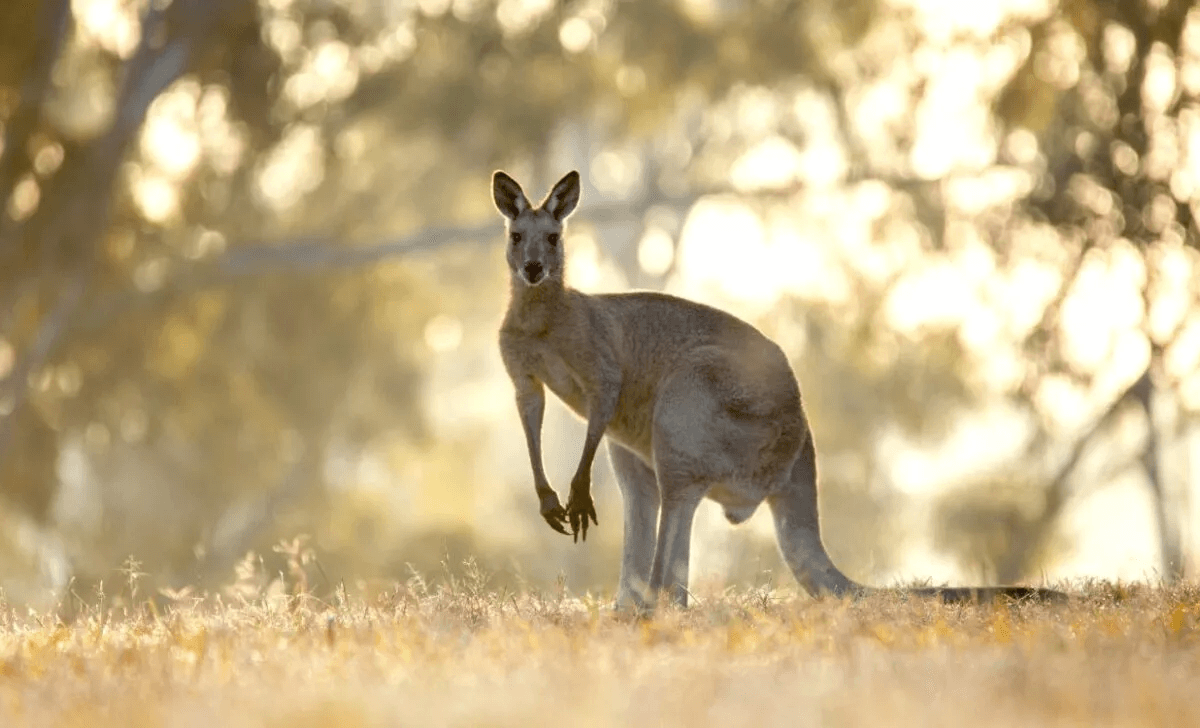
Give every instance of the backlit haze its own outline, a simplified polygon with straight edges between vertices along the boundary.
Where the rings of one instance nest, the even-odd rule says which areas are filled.
[[[58,597],[75,574],[101,579],[133,552],[168,587],[201,573],[217,582],[245,554],[299,534],[346,581],[394,578],[471,557],[515,580],[603,592],[615,585],[621,509],[605,456],[595,476],[600,525],[584,547],[549,532],[537,513],[523,435],[495,341],[508,286],[489,173],[502,166],[538,201],[567,169],[581,170],[584,196],[567,234],[568,283],[588,293],[652,288],[724,308],[752,322],[782,346],[798,372],[820,452],[826,539],[837,562],[860,581],[976,581],[1006,572],[985,562],[1006,551],[962,523],[1030,544],[1021,579],[1155,579],[1162,567],[1160,504],[1176,526],[1184,555],[1195,552],[1191,490],[1200,403],[1200,270],[1195,230],[1176,221],[1200,199],[1200,10],[1188,10],[1177,47],[1142,48],[1119,22],[1095,31],[1102,69],[1063,6],[1035,0],[820,2],[785,17],[799,39],[793,51],[747,3],[692,0],[632,7],[609,0],[334,0],[260,0],[259,57],[230,47],[204,60],[238,58],[235,72],[197,63],[153,99],[115,177],[114,218],[97,244],[104,279],[86,290],[80,322],[49,362],[28,373],[30,407],[55,435],[45,517],[5,505],[9,595],[35,603]],[[36,222],[50,203],[56,171],[120,120],[113,69],[140,59],[145,2],[72,0],[73,30],[57,63],[30,166],[6,202],[11,220]],[[692,579],[713,587],[766,578],[788,585],[765,509],[736,530],[708,503],[697,516]],[[1148,149],[1106,140],[1113,170],[1159,191],[1133,203],[1081,170],[1061,186],[1083,214],[1036,213],[1063,158],[1092,156],[1116,111],[1116,80],[1145,55],[1140,105]],[[553,401],[545,419],[547,473],[563,494],[582,448],[583,425]],[[1094,425],[1154,362],[1159,494],[1144,469],[1145,410],[1129,406]],[[1046,507],[1054,470],[1081,437],[1092,438],[1061,506]],[[19,371],[37,326],[0,329],[0,376]],[[1145,222],[1140,239],[1118,222],[1133,209]],[[55,309],[39,297],[30,317]]]

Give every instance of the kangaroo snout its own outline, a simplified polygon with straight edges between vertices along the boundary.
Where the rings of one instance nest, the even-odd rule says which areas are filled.
[[[524,276],[529,284],[534,285],[540,282],[544,275],[544,268],[541,262],[535,261],[531,261],[524,264],[523,269]]]

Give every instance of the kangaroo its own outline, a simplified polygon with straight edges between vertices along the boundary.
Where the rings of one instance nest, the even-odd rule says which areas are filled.
[[[803,590],[813,595],[854,596],[871,589],[848,578],[833,563],[821,539],[815,449],[796,378],[782,350],[750,324],[712,307],[656,292],[587,295],[564,284],[564,224],[580,200],[580,175],[573,170],[556,183],[539,207],[532,206],[518,182],[499,170],[493,174],[493,202],[506,220],[510,302],[499,332],[500,354],[514,387],[542,518],[557,532],[586,541],[589,524],[599,526],[591,491],[591,471],[598,447],[605,436],[624,505],[624,539],[616,608],[648,612],[664,592],[678,606],[687,606],[690,537],[695,511],[704,497],[719,503],[731,524],[745,522],[765,500],[771,510],[781,554]],[[571,481],[565,508],[545,475],[540,447],[546,387],[587,423],[581,458]],[[980,600],[997,596],[1058,598],[1061,593],[1033,587],[928,588],[905,591],[939,596],[947,601]]]

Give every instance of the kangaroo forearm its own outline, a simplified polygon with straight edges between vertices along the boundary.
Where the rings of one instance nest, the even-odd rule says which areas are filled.
[[[541,447],[541,432],[544,414],[544,394],[533,392],[526,392],[518,398],[518,406],[526,439],[531,468],[535,482],[535,489],[540,496],[551,489],[544,471]]]
[[[573,480],[573,485],[581,487],[586,491],[590,490],[590,474],[599,443],[603,435],[603,429],[599,429],[599,434],[594,436],[590,428],[585,440],[580,462]]]
[[[583,488],[585,492],[590,491],[590,475],[595,456],[606,429],[614,416],[618,397],[614,394],[601,397],[595,401],[589,411],[588,425],[580,461],[573,483],[577,487]],[[611,387],[615,392],[619,387]]]

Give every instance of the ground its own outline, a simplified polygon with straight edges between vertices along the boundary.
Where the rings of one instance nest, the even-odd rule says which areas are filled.
[[[789,590],[758,589],[701,595],[699,604],[685,611],[670,609],[647,621],[616,617],[603,599],[566,593],[512,593],[492,588],[478,575],[436,587],[417,578],[366,598],[337,591],[327,599],[284,593],[199,599],[183,594],[156,604],[91,606],[70,621],[8,609],[0,624],[0,725],[11,727],[277,726],[290,728],[402,726],[811,726],[924,726],[968,722],[972,727],[1050,725],[1164,726],[1200,724],[1200,588],[1101,584],[1072,585],[1076,594],[1067,605],[952,605],[885,594],[854,601],[808,598]]]

